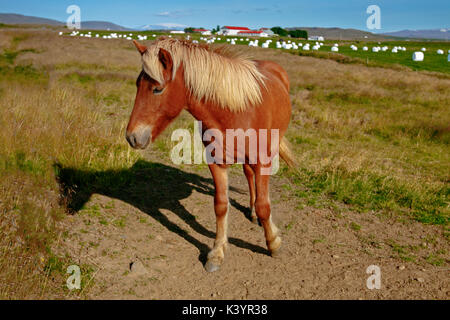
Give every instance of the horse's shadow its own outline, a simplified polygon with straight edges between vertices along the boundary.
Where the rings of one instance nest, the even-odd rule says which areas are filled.
[[[168,166],[159,163],[155,163],[139,160],[130,169],[97,171],[93,170],[80,170],[75,168],[65,167],[58,163],[54,165],[57,179],[60,186],[61,200],[71,214],[79,211],[90,198],[92,194],[97,193],[126,202],[144,212],[163,225],[170,231],[176,233],[199,249],[199,259],[202,263],[206,263],[206,256],[210,249],[207,245],[201,242],[167,218],[160,209],[167,209],[176,214],[194,230],[204,236],[214,239],[215,233],[203,227],[188,210],[179,201],[190,196],[193,190],[208,195],[214,196],[214,185],[212,180]],[[247,249],[262,254],[269,254],[266,249],[236,238],[229,238],[229,243],[238,247]],[[230,204],[249,217],[248,209],[230,198]],[[214,212],[211,198],[211,219],[215,219]]]

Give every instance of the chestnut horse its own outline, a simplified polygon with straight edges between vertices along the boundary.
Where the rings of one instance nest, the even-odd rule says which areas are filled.
[[[269,147],[265,152],[270,154],[272,159],[278,153],[290,167],[295,163],[284,136],[290,120],[291,108],[289,93],[289,81],[286,71],[274,62],[252,60],[240,53],[232,52],[226,47],[212,48],[187,41],[168,38],[160,38],[147,47],[134,41],[135,46],[141,55],[143,68],[136,82],[137,90],[134,106],[126,131],[126,139],[133,148],[144,149],[185,109],[196,119],[202,122],[202,130],[215,129],[225,134],[227,129],[253,129],[278,130],[278,140],[275,149],[270,149],[270,137],[268,137]],[[269,196],[269,175],[263,173],[263,169],[271,168],[272,162],[264,163],[260,161],[259,154],[256,162],[245,161],[242,166],[249,185],[251,217],[253,222],[259,221],[264,229],[267,246],[272,256],[280,249],[281,241],[278,230],[272,221]],[[224,259],[224,253],[227,243],[227,218],[229,209],[228,192],[228,163],[208,163],[215,185],[214,207],[216,218],[216,237],[214,246],[208,254],[205,269],[209,272],[218,270]],[[248,147],[244,158],[248,161]],[[204,142],[205,147],[210,143]]]

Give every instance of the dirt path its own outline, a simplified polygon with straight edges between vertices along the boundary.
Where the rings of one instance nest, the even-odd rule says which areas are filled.
[[[247,184],[243,174],[232,174],[230,181],[231,210],[229,220],[229,246],[222,269],[212,274],[207,273],[203,267],[208,247],[212,245],[215,233],[215,219],[213,211],[212,183],[207,170],[191,174],[179,169],[163,165],[145,172],[150,175],[134,183],[149,195],[143,199],[133,198],[131,189],[119,194],[98,191],[91,196],[84,209],[65,219],[64,223],[70,232],[63,242],[75,263],[87,263],[97,267],[92,287],[88,292],[88,298],[99,299],[407,299],[419,298],[449,299],[449,269],[445,266],[435,266],[416,258],[426,255],[436,247],[447,247],[442,228],[409,221],[400,222],[374,213],[358,213],[346,210],[320,209],[311,208],[297,209],[296,199],[281,186],[289,181],[279,177],[272,178],[271,195],[274,220],[282,232],[283,251],[280,257],[272,258],[267,254],[262,228],[251,223],[244,213],[248,202]],[[374,264],[381,268],[381,290],[368,290],[366,268]],[[169,178],[154,181],[166,172]]]

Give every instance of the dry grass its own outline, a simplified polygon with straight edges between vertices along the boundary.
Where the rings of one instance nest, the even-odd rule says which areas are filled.
[[[62,287],[66,255],[57,249],[65,234],[58,221],[66,214],[60,202],[59,189],[55,176],[59,165],[89,171],[128,168],[144,155],[130,149],[124,138],[124,130],[130,114],[135,93],[135,80],[141,67],[139,56],[130,42],[124,40],[78,39],[57,36],[55,32],[27,30],[3,29],[1,35],[0,70],[0,225],[2,236],[0,247],[0,299],[74,297]],[[287,172],[300,205],[325,206],[345,205],[354,210],[372,210],[402,217],[413,217],[426,223],[447,224],[450,171],[449,130],[450,80],[416,72],[367,67],[357,64],[343,64],[328,60],[297,56],[272,50],[247,49],[257,58],[273,60],[281,64],[290,73],[293,116],[288,135],[300,163],[298,175]],[[164,161],[169,161],[170,128],[157,141],[153,151]],[[192,120],[185,113],[172,127],[192,127]]]
[[[97,68],[79,68],[85,63],[90,63],[89,58],[75,60],[75,67],[69,63],[74,61],[67,57],[58,64],[54,64],[63,53],[58,50],[51,51],[55,43],[51,39],[39,40],[39,36],[25,37],[15,42],[11,36],[9,52],[20,52],[13,61],[2,61],[1,69],[0,136],[0,174],[1,178],[0,189],[0,223],[3,233],[0,257],[0,279],[0,298],[47,298],[53,294],[66,295],[62,285],[52,285],[52,279],[59,278],[64,270],[51,265],[65,257],[56,257],[52,250],[61,234],[57,222],[64,214],[64,207],[59,204],[59,191],[54,172],[57,164],[79,168],[84,167],[99,169],[128,167],[136,161],[139,156],[122,143],[126,117],[133,92],[135,78],[131,76],[130,65],[120,72],[108,69],[109,57],[105,56],[105,64],[99,64]],[[20,53],[23,47],[31,48],[40,53],[26,54]],[[116,63],[116,68],[120,68],[120,63]],[[58,272],[52,275],[52,270]],[[116,118],[117,113],[122,115]]]

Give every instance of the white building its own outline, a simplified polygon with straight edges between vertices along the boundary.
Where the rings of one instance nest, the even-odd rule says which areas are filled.
[[[219,34],[230,36],[233,35],[239,35],[237,34],[241,31],[251,31],[249,28],[245,27],[227,26],[223,26],[218,33]]]
[[[262,31],[261,37],[271,37],[275,36],[274,32],[271,29],[267,28],[261,28],[258,30]]]
[[[265,36],[263,37],[268,37],[268,35],[263,33],[263,31],[255,30],[242,30],[237,33],[237,35],[242,36],[256,36],[260,37]]]
[[[325,40],[323,36],[310,36],[309,38],[308,36],[308,40],[315,41],[323,41]]]
[[[192,31],[200,33],[203,35],[210,35],[212,34],[210,30],[204,29],[195,29]]]
[[[242,36],[249,37],[247,36],[258,37],[270,37],[274,35],[274,34],[270,29],[266,28],[262,28],[258,30],[252,30],[246,27],[225,26],[220,29],[221,30],[217,33],[221,35],[231,36],[235,35],[238,36]]]

